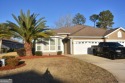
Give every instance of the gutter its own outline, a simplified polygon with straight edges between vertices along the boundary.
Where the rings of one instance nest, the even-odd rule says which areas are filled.
[[[106,38],[103,36],[70,36],[68,37],[75,38]]]

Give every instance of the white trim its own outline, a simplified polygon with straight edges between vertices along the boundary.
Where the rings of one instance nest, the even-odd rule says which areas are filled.
[[[69,33],[56,33],[61,35],[63,34],[67,35],[65,34],[71,34]]]
[[[59,50],[63,52],[61,53],[64,53],[64,46],[61,38],[60,40],[61,46],[61,50]]]
[[[64,37],[60,36],[49,36],[52,38],[59,38],[64,39]]]
[[[121,40],[113,39],[115,40],[111,39],[107,39],[106,41],[125,41],[124,39],[119,39]]]
[[[124,31],[125,31],[125,29],[121,27],[119,27],[119,28],[110,33],[103,37],[107,37],[117,31],[121,29]]]
[[[95,40],[75,40],[74,38],[73,42],[76,41],[96,41],[94,42],[98,41],[96,42],[103,41],[103,39]]]
[[[68,37],[75,38],[105,38],[102,36],[70,36]]]
[[[72,50],[73,48],[72,44],[72,42],[73,44],[72,39],[70,39],[70,54],[72,54]]]

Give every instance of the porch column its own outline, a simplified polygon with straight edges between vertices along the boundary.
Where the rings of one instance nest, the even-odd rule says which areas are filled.
[[[2,52],[1,53],[2,49],[1,51],[2,46],[2,39],[0,39],[0,55]]]
[[[72,49],[73,51],[72,44],[73,42],[71,38],[70,40],[70,54],[72,54]]]

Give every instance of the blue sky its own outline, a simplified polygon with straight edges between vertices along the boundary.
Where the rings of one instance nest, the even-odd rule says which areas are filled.
[[[93,14],[100,14],[98,13],[105,10],[109,10],[113,13],[114,17],[114,20],[115,24],[113,26],[114,28],[119,27],[124,27],[125,29],[125,9],[124,0],[0,0],[0,23],[5,22],[8,20],[14,22],[15,22],[12,17],[12,13],[18,16],[21,9],[26,12],[28,9],[32,12],[30,13],[35,13],[39,14],[39,17],[45,17],[45,18],[47,21],[47,26],[53,27],[55,22],[62,16],[64,16],[68,14],[71,14],[73,17],[76,13],[80,13],[84,15],[86,19],[86,21],[85,25],[93,26],[93,24],[89,19],[89,17]]]

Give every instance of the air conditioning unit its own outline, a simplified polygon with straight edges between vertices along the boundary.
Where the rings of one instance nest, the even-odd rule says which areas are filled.
[[[0,59],[0,66],[5,66],[5,59]]]

